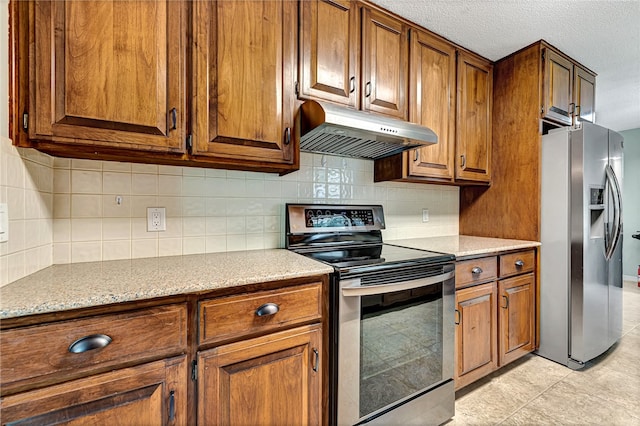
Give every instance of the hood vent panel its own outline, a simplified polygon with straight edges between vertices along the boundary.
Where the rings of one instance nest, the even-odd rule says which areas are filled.
[[[393,155],[410,149],[433,144],[437,142],[437,135],[431,130],[425,127],[395,119],[325,103],[321,103],[314,101],[307,101],[301,106],[300,115],[300,126],[301,130],[300,147],[302,151],[331,154],[335,155],[369,159],[378,159]]]

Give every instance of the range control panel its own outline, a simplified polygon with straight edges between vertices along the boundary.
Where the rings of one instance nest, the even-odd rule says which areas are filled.
[[[288,232],[295,233],[314,233],[324,231],[359,231],[380,230],[385,228],[383,211],[380,205],[363,206],[359,205],[355,206],[318,205],[287,204],[286,209]]]
[[[330,228],[356,226],[374,226],[374,221],[373,210],[371,209],[305,209],[306,227],[311,228]]]

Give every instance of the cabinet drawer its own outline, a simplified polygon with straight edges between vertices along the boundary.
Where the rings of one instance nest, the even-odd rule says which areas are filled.
[[[180,304],[139,310],[128,312],[6,330],[0,332],[0,346],[2,350],[0,361],[3,392],[6,385],[37,377],[50,378],[55,375],[66,378],[77,377],[83,373],[100,367],[102,369],[139,360],[147,360],[185,352],[187,343],[187,314],[186,305]],[[104,346],[91,349],[92,345],[100,345],[94,340],[87,339],[74,346],[81,351],[84,342],[84,351],[72,354],[71,346],[82,338],[104,334],[111,341]]]
[[[199,344],[207,344],[220,342],[246,335],[269,331],[280,327],[313,320],[320,319],[322,312],[322,286],[320,282],[311,284],[275,290],[209,300],[201,302],[199,309]],[[264,315],[258,315],[261,307]]]
[[[457,262],[455,271],[456,277],[456,288],[458,288],[469,285],[493,280],[497,278],[497,260],[496,256],[488,257]]]
[[[517,252],[500,256],[500,277],[506,277],[527,272],[530,272],[534,270],[535,262],[535,257],[534,250],[529,250],[527,251]]]

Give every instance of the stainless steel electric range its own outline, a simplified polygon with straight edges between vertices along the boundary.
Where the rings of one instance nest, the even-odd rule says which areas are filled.
[[[329,306],[330,324],[330,424],[348,425],[363,424],[442,424],[454,415],[454,255],[414,249],[383,243],[381,230],[386,227],[381,205],[328,205],[286,204],[286,244],[288,249],[333,266],[335,271],[332,275]]]

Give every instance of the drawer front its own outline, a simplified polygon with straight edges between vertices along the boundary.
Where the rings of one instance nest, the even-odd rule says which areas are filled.
[[[130,312],[121,313],[6,330],[0,332],[0,345],[2,352],[0,359],[2,386],[38,377],[51,379],[53,376],[76,377],[82,373],[98,368],[113,367],[138,360],[146,360],[184,352],[187,346],[187,312],[186,305],[181,304],[146,309]],[[86,339],[73,346],[79,353],[73,353],[69,350],[73,344],[83,338],[97,335],[109,336],[106,338]],[[102,344],[110,339],[109,343],[102,347],[88,348]]]
[[[269,291],[258,292],[246,295],[234,296],[204,301],[200,303],[199,312],[199,344],[207,344],[220,342],[246,335],[269,331],[284,326],[320,319],[322,314],[322,286],[320,282],[307,285]],[[263,315],[258,315],[260,308]]]
[[[494,280],[497,278],[497,260],[496,256],[488,257],[456,262],[456,288],[458,288],[483,282]]]
[[[527,251],[517,252],[500,256],[500,278],[519,274],[533,271],[535,266],[535,250],[529,250]]]

